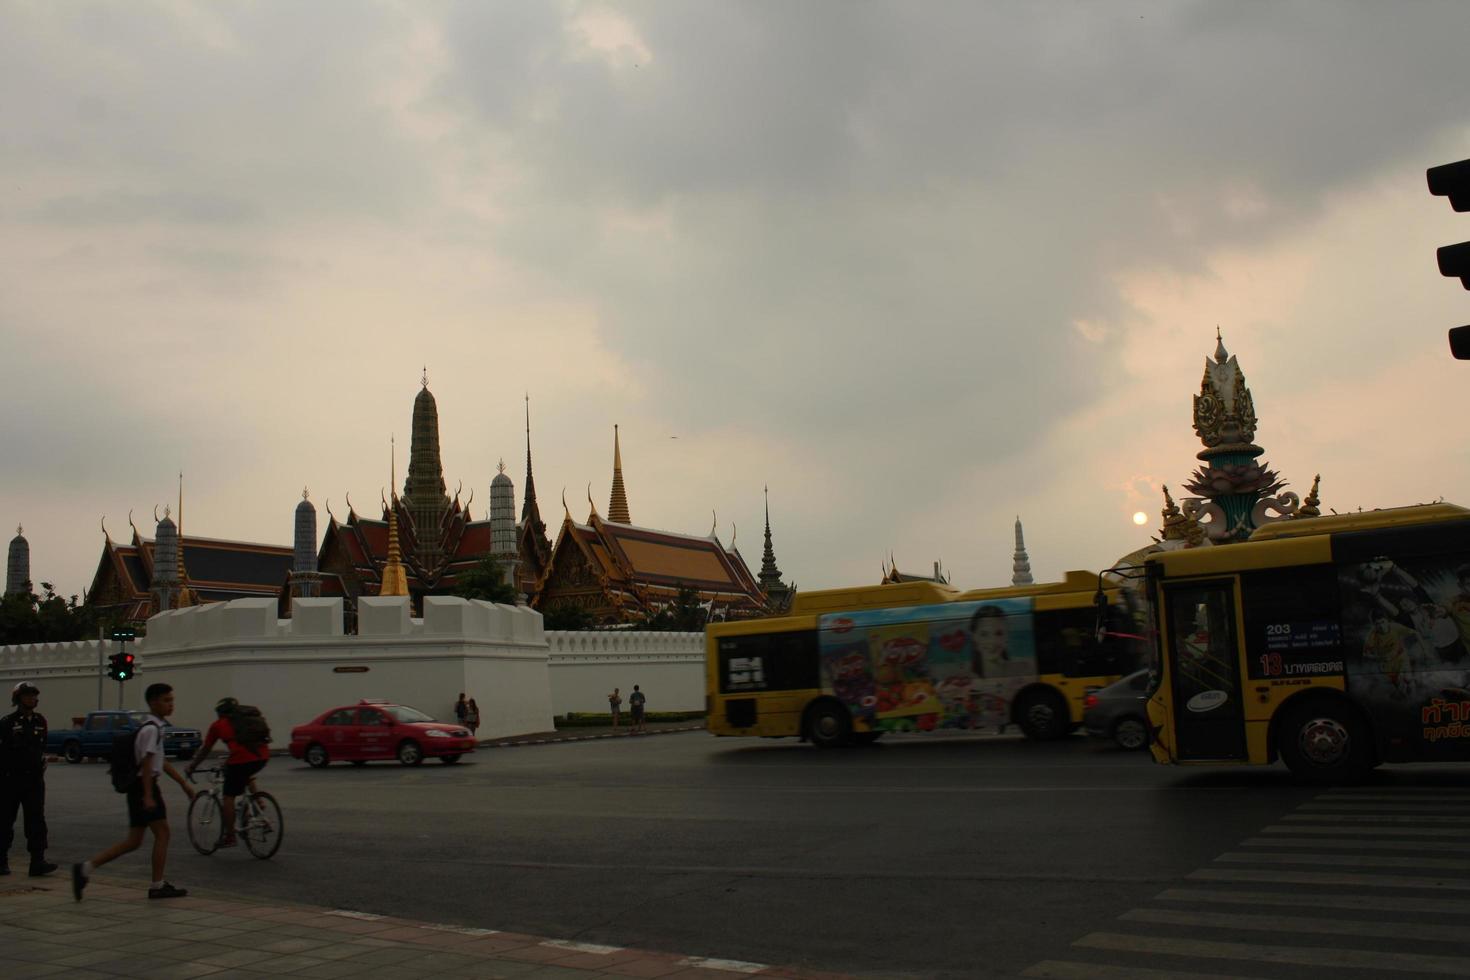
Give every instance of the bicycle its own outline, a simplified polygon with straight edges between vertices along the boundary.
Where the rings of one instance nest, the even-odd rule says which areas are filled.
[[[271,858],[280,847],[284,829],[283,817],[279,806],[273,796],[263,791],[253,793],[248,790],[237,798],[236,832],[252,855],[262,860]],[[219,848],[224,832],[222,797],[224,768],[217,766],[203,770],[210,773],[213,786],[195,795],[188,809],[187,823],[190,842],[201,855],[209,856]]]

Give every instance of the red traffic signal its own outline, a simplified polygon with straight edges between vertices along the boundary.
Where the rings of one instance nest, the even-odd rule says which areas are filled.
[[[136,656],[131,653],[116,653],[109,656],[109,669],[108,674],[109,678],[120,682],[132,679],[136,673]]]

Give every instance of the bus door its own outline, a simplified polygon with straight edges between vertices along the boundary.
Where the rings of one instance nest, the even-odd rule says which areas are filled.
[[[1177,760],[1244,760],[1246,756],[1245,718],[1236,621],[1235,581],[1229,579],[1164,585],[1168,622],[1175,747]]]

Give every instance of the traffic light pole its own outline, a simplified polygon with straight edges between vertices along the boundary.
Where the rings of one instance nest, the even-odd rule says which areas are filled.
[[[104,628],[99,624],[98,650],[99,660],[97,682],[97,710],[103,710],[103,685],[105,654]]]

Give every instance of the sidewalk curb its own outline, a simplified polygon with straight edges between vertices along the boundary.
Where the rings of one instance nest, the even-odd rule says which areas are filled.
[[[549,737],[531,736],[486,741],[478,744],[477,749],[503,748],[605,739],[635,737],[635,733],[602,732],[597,734],[581,735],[562,735],[558,733]],[[679,734],[706,730],[704,724],[693,725],[647,731],[636,734],[644,736]]]

